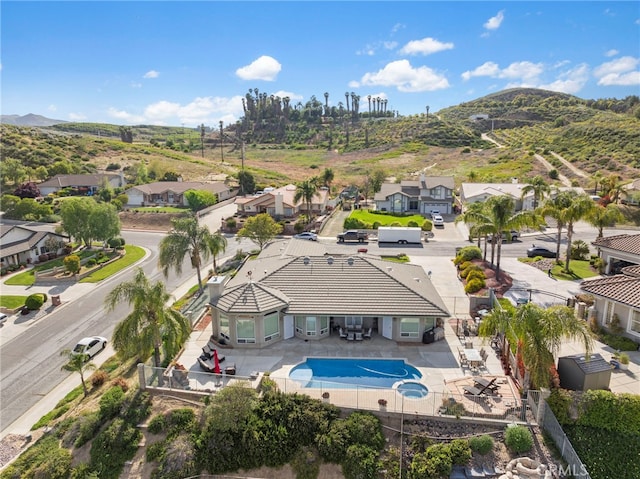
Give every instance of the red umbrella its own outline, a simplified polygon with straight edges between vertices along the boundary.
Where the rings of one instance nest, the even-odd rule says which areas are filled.
[[[214,350],[213,352],[214,366],[214,373],[219,374],[221,373],[218,356],[217,350]]]

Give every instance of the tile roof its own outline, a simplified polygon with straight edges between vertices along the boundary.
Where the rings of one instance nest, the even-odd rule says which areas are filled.
[[[171,181],[167,182],[157,182],[135,186],[129,189],[136,189],[146,194],[160,194],[169,191],[180,194],[190,190],[203,190],[218,193],[229,190],[229,187],[222,182],[192,182]]]
[[[288,304],[289,300],[286,295],[277,290],[262,284],[251,281],[250,282],[238,285],[225,292],[224,295],[217,299],[212,301],[212,304],[222,311],[227,313],[242,314],[261,312],[268,312],[282,309]]]
[[[586,292],[624,304],[636,308],[640,308],[640,277],[623,274],[606,277],[601,277],[596,279],[583,281],[579,287]]]
[[[65,175],[63,174],[57,175],[50,179],[40,183],[36,186],[41,187],[59,187],[61,188],[73,186],[101,186],[104,179],[110,180],[116,178],[120,178],[120,174],[108,174],[75,174]]]
[[[279,244],[275,243],[267,254],[245,264],[242,270],[229,282],[227,291],[236,291],[232,289],[246,283],[245,273],[250,268],[252,281],[280,291],[289,301],[288,314],[318,314],[376,316],[449,316],[449,312],[421,266],[386,262],[368,255],[350,256],[342,254],[313,256],[289,256],[286,245],[283,254],[276,255],[274,251],[279,251]],[[318,254],[317,244],[309,245],[308,252]],[[298,248],[299,243],[312,243],[295,241],[292,248]]]
[[[438,186],[442,186],[449,189],[453,190],[455,185],[453,176],[425,176],[422,178],[426,189],[427,188],[433,188]]]
[[[605,248],[636,255],[640,255],[640,234],[631,235],[627,234],[622,234],[614,236],[598,238],[592,243],[593,245],[601,248]]]
[[[1,231],[2,237],[11,230],[17,228],[25,230],[30,233],[28,237],[9,243],[4,243],[0,238],[0,254],[2,257],[6,257],[24,252],[29,250],[44,238],[48,236],[56,236],[63,240],[68,240],[67,237],[50,232],[34,230],[21,226],[8,225],[4,225]]]
[[[292,207],[304,204],[304,198],[294,202],[297,186],[292,184],[290,184],[271,191],[266,192],[260,195],[253,195],[241,197],[236,197],[235,202],[237,204],[245,204],[249,203],[262,204],[271,204],[275,203],[275,198],[278,194],[282,196],[283,204]],[[324,189],[318,189],[314,195],[311,202],[313,204],[322,204],[325,202],[328,195],[328,190]]]

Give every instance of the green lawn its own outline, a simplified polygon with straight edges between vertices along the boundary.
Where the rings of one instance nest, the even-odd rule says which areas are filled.
[[[573,274],[567,274],[562,271],[565,266],[556,264],[552,269],[552,274],[554,278],[562,280],[568,280],[573,281],[596,276],[600,274],[591,267],[588,260],[571,260],[569,266]]]
[[[190,211],[189,208],[182,208],[170,206],[165,206],[163,207],[139,207],[130,209],[133,211],[141,212],[164,213],[186,213]]]
[[[24,305],[26,300],[27,296],[11,295],[0,295],[0,307],[11,309],[15,309]]]
[[[402,226],[407,226],[409,222],[414,221],[420,226],[424,223],[425,219],[422,215],[401,216],[393,216],[386,214],[382,214],[360,209],[352,211],[349,218],[355,218],[363,222],[371,224],[377,222],[384,226],[390,225],[394,223],[398,223]]]
[[[37,265],[21,273],[15,274],[11,276],[3,283],[7,285],[28,286],[35,284],[35,277],[34,272],[47,270],[56,267],[62,267],[63,263],[64,257],[60,257],[42,264]],[[77,252],[73,252],[82,259],[93,255],[97,252],[94,250],[84,250]]]
[[[126,252],[125,256],[118,260],[111,263],[79,281],[82,283],[96,283],[130,266],[139,260],[144,257],[145,252],[144,249],[133,245],[126,245],[124,246]]]

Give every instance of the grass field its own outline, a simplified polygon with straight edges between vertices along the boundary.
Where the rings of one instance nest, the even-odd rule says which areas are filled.
[[[0,295],[0,307],[11,309],[15,309],[24,305],[26,300],[27,296],[11,295]]]
[[[571,260],[569,266],[573,274],[567,274],[563,272],[564,266],[556,264],[552,269],[552,273],[553,277],[562,280],[568,280],[572,281],[597,276],[599,273],[592,268],[587,260]]]
[[[64,257],[61,257],[36,266],[20,273],[12,275],[8,279],[4,281],[4,284],[18,286],[29,286],[35,284],[35,271],[43,271],[51,269],[55,267],[62,267],[63,263]],[[84,250],[74,253],[79,256],[81,260],[87,257],[94,255],[97,252],[94,250]]]
[[[380,223],[381,226],[388,226],[395,223],[398,223],[402,226],[407,226],[409,222],[413,221],[421,226],[426,219],[420,215],[414,215],[401,217],[393,216],[386,214],[376,213],[369,210],[361,210],[354,210],[350,215],[351,218],[356,218],[362,222],[372,224],[376,222]]]
[[[130,266],[139,260],[144,257],[145,253],[144,249],[140,247],[132,245],[125,245],[125,249],[126,253],[124,257],[105,266],[79,281],[82,283],[96,283]]]

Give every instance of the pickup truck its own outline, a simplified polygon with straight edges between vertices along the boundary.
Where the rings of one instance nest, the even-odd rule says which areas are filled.
[[[355,230],[349,230],[344,232],[337,235],[338,242],[343,243],[341,242],[356,241],[362,243],[368,239],[368,233],[362,232]]]

